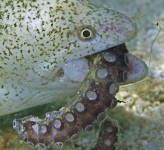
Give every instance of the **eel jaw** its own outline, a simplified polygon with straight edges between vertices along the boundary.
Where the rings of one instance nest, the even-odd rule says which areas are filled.
[[[127,66],[125,69],[125,70],[127,73],[127,80],[121,84],[123,84],[123,85],[136,82],[141,80],[145,78],[148,72],[148,70],[147,66],[143,61],[131,54],[127,53],[125,56],[127,61],[126,60]]]

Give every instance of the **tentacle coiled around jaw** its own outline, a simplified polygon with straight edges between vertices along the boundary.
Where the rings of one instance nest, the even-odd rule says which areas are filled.
[[[119,90],[119,85],[127,80],[127,72],[123,69],[127,67],[128,60],[126,57],[127,51],[124,45],[120,45],[102,53],[96,54],[88,58],[90,65],[90,71],[85,81],[82,85],[79,91],[72,99],[72,103],[64,107],[58,111],[48,112],[45,119],[40,119],[36,117],[31,116],[20,119],[14,119],[13,124],[14,129],[19,133],[20,139],[34,146],[46,147],[52,144],[58,144],[77,139],[81,130],[90,131],[92,124],[95,120],[100,121],[105,118],[105,111],[107,108],[111,109],[115,107],[119,101],[114,97]],[[103,136],[101,137],[104,138],[104,134],[99,134]],[[102,148],[98,150],[103,150]],[[115,136],[113,137],[110,138],[115,138]],[[117,140],[113,140],[114,142]]]

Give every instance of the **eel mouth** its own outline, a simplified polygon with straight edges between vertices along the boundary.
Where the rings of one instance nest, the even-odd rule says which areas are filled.
[[[131,54],[127,53],[125,56],[125,58],[127,66],[127,67],[123,70],[127,72],[127,78],[126,82],[122,83],[124,84],[127,84],[136,82],[141,80],[145,78],[148,72],[148,70],[147,65],[143,61]]]

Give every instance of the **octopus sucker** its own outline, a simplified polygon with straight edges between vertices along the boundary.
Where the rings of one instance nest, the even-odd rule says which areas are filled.
[[[115,150],[116,148],[116,146],[115,145],[118,139],[117,135],[118,131],[118,125],[115,124],[117,123],[113,123],[110,118],[106,118],[101,124],[99,132],[99,136],[96,146],[90,150]]]
[[[69,142],[78,138],[80,131],[89,131],[92,129],[92,125],[94,121],[100,121],[105,120],[106,117],[105,112],[107,109],[111,109],[115,107],[119,101],[115,97],[119,90],[120,85],[127,82],[131,82],[131,79],[128,79],[128,76],[124,77],[124,71],[127,75],[130,71],[127,69],[131,60],[128,64],[126,56],[128,52],[124,44],[111,48],[103,52],[90,56],[89,56],[88,60],[91,65],[90,71],[78,92],[72,99],[72,102],[58,111],[48,112],[45,119],[40,119],[36,117],[31,116],[20,119],[15,119],[13,123],[14,129],[19,133],[20,139],[29,143],[33,143],[34,146],[38,145],[38,143],[46,147],[53,143],[62,143]],[[112,150],[116,149],[114,145],[117,140],[116,135],[117,131],[116,127],[112,126],[110,121],[107,119],[106,123],[102,123],[102,129],[107,129],[105,128],[110,127],[115,131],[110,133],[100,130],[100,136],[103,137],[99,139],[97,144],[94,149],[97,150],[103,150],[111,147]],[[115,57],[115,61],[111,60],[111,58],[107,58],[108,52],[112,52]],[[104,146],[102,145],[102,141],[106,141]],[[107,137],[109,133],[109,140]]]

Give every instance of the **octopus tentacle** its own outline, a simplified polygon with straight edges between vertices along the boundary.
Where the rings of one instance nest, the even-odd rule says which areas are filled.
[[[115,150],[116,146],[115,148],[115,144],[117,141],[118,125],[114,124],[109,118],[107,118],[102,122],[99,133],[99,137],[97,143],[95,147],[90,150]]]
[[[92,127],[92,123],[96,120],[100,121],[105,118],[105,111],[107,108],[111,109],[115,107],[119,101],[114,97],[119,90],[119,85],[127,80],[127,73],[124,68],[127,66],[128,60],[126,56],[127,50],[124,45],[120,45],[102,53],[99,53],[89,57],[89,62],[91,67],[88,75],[85,81],[82,85],[79,91],[72,99],[72,103],[64,107],[58,111],[48,112],[45,119],[40,119],[36,117],[31,116],[20,119],[15,119],[13,122],[13,126],[15,130],[19,133],[20,139],[32,145],[36,146],[46,147],[53,143],[64,143],[67,141],[77,139],[81,130],[89,131]],[[103,125],[105,126],[110,125],[112,129],[116,129],[111,125],[109,121]],[[101,136],[104,138],[106,138],[106,134]],[[111,136],[110,137],[115,139],[115,136]],[[100,139],[97,144],[101,143]],[[111,140],[114,142],[117,140]],[[100,147],[99,150],[103,150]]]

